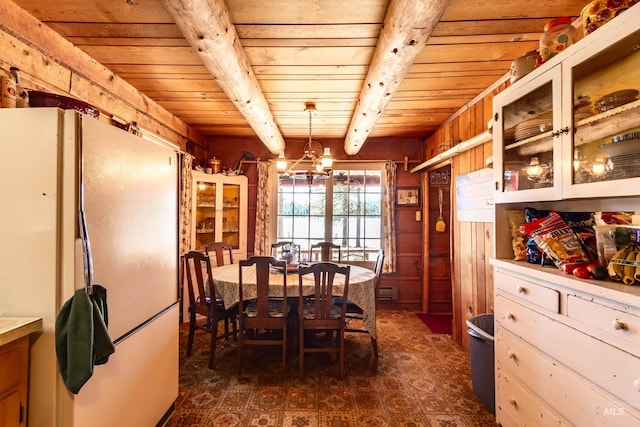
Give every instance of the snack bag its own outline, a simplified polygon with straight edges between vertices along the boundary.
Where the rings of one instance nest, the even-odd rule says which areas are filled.
[[[545,264],[552,265],[553,263],[547,259],[543,260],[542,252],[538,247],[533,238],[523,231],[526,237],[525,239],[526,243],[526,262],[533,264],[540,264],[544,261]],[[549,211],[539,210],[529,207],[525,208],[525,222],[529,223],[541,218],[549,216]]]
[[[563,220],[557,212],[551,212],[549,216],[541,218],[525,224],[521,227],[522,231],[528,234],[535,243],[554,264],[559,268],[566,264],[573,263],[586,263],[591,261],[583,249],[578,239],[567,223]]]
[[[525,223],[525,212],[521,209],[507,209],[507,215],[512,238],[512,246],[514,253],[514,260],[522,260],[526,259],[526,244],[527,236],[520,231],[520,227]]]
[[[583,249],[590,259],[595,262],[598,258],[596,236],[593,228],[594,224],[594,214],[591,212],[557,212],[575,234],[581,244]],[[542,255],[536,243],[529,239],[527,246],[527,261],[530,263],[540,264],[542,260]],[[525,220],[528,223],[540,218],[547,217],[551,212],[528,207],[525,210]]]

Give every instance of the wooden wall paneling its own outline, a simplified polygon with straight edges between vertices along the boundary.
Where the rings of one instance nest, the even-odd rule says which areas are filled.
[[[92,104],[108,115],[116,115],[127,122],[135,121],[142,127],[175,143],[184,149],[189,141],[204,145],[204,138],[198,133],[149,98],[139,92],[96,60],[72,44],[50,28],[41,24],[38,20],[10,1],[0,1],[0,14],[3,18],[0,27],[2,35],[2,65],[14,65],[21,69],[24,86],[35,84],[37,89],[74,96]],[[112,111],[117,103],[120,111]],[[67,74],[69,78],[61,78]]]
[[[422,287],[422,296],[420,310],[422,312],[428,312],[429,300],[429,284],[431,279],[429,274],[430,270],[430,258],[429,253],[431,237],[429,233],[431,218],[428,200],[425,196],[425,202],[422,207],[421,211],[422,219],[422,233],[424,237],[421,243],[421,248],[423,255],[423,271],[421,287]],[[425,189],[429,189],[429,172],[423,170],[421,173],[421,188]],[[425,153],[428,149],[429,139],[423,142]]]

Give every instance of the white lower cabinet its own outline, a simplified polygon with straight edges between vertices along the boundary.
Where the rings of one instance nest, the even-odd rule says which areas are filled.
[[[638,293],[619,292],[615,289],[605,289],[588,281],[573,280],[561,273],[551,274],[505,261],[494,260],[495,269],[495,293],[496,416],[501,426],[545,426],[560,425],[589,426],[640,426],[640,351]]]

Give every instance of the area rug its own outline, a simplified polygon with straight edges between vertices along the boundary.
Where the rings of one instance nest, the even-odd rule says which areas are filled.
[[[297,352],[292,350],[283,369],[280,348],[266,348],[247,358],[241,379],[237,374],[239,341],[219,339],[216,345],[214,369],[208,369],[210,336],[202,331],[196,331],[192,356],[186,357],[188,327],[186,323],[180,326],[180,367],[179,393],[175,403],[175,411],[164,427],[361,427],[365,426],[422,427],[498,427],[493,416],[473,393],[469,356],[465,350],[448,336],[428,333],[414,311],[378,309],[376,314],[379,354],[378,371],[371,370],[372,347],[368,334],[347,333],[345,340],[345,377],[337,379],[338,365],[328,355],[320,353],[305,356],[303,375],[299,373]]]
[[[452,314],[445,314],[415,313],[423,322],[429,329],[432,333],[437,334],[442,334],[451,335],[452,331],[451,327],[452,319]]]

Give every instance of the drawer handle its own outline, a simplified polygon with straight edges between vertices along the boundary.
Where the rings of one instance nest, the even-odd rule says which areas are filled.
[[[505,317],[510,320],[515,320],[515,318],[514,314],[510,312],[506,312],[506,313]]]
[[[635,381],[634,379],[634,386],[636,390],[640,391],[640,380],[636,379]]]
[[[517,407],[517,402],[515,397],[509,397],[509,400],[508,398],[509,403],[515,407]]]
[[[509,358],[510,358],[514,360],[518,359],[517,358],[516,354],[512,350],[508,350],[507,354]]]
[[[522,286],[518,286],[517,289],[518,293],[526,294],[527,292],[527,288],[526,288]]]
[[[622,322],[617,319],[616,318],[613,322],[612,320],[612,325],[615,330],[625,330],[627,329],[627,325],[623,322]]]

